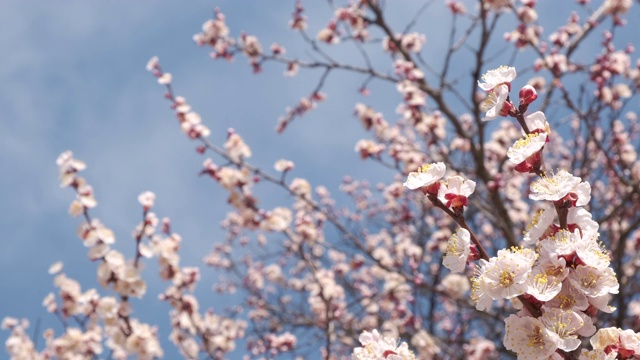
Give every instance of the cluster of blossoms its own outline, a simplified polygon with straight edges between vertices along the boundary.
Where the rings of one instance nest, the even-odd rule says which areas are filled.
[[[395,54],[401,51],[406,52],[410,52],[419,53],[426,42],[426,35],[415,32],[414,33],[402,34],[396,34],[393,40],[388,36],[383,39],[382,45],[384,51],[393,54]]]
[[[416,359],[415,355],[409,349],[407,343],[403,342],[399,344],[396,340],[391,338],[380,335],[376,329],[371,332],[365,331],[360,335],[359,340],[362,346],[354,349],[352,356],[352,360],[375,360],[379,359],[400,360],[407,360]]]
[[[180,267],[178,251],[181,239],[178,234],[172,233],[169,218],[160,219],[151,211],[155,203],[155,194],[145,191],[137,198],[143,210],[143,221],[139,223],[133,233],[136,245],[136,252],[134,259],[126,259],[124,255],[110,246],[115,242],[115,235],[97,219],[90,217],[88,210],[97,205],[85,180],[78,173],[87,166],[68,151],[59,156],[57,161],[60,171],[60,180],[63,187],[70,186],[76,190],[77,199],[73,201],[69,212],[74,216],[83,215],[86,220],[79,226],[78,235],[89,249],[89,259],[98,260],[97,279],[103,288],[111,288],[118,296],[103,296],[95,289],[82,290],[80,284],[62,272],[62,263],[53,264],[48,272],[55,275],[54,284],[59,290],[58,294],[49,293],[43,301],[43,307],[60,319],[64,328],[64,333],[56,337],[53,328],[44,331],[45,345],[42,351],[37,350],[32,339],[26,335],[29,322],[8,317],[3,320],[1,328],[10,330],[11,334],[6,343],[8,352],[13,359],[75,359],[96,358],[108,350],[112,359],[127,359],[133,356],[139,359],[153,359],[162,358],[164,353],[160,345],[157,328],[132,317],[133,310],[128,298],[133,297],[143,298],[146,291],[146,285],[141,276],[141,259],[156,256],[159,262],[160,279],[172,281],[170,287],[159,297],[170,304],[172,308],[170,315],[172,330],[169,338],[186,358],[197,358],[202,352],[213,358],[221,358],[227,353],[234,350],[236,339],[243,337],[247,323],[216,314],[210,308],[203,314],[199,312],[198,302],[192,293],[200,277],[198,268]],[[237,138],[229,147],[229,151],[245,155]]]
[[[63,359],[96,357],[103,353],[105,347],[111,352],[113,359],[125,359],[132,355],[142,359],[153,359],[163,356],[156,328],[131,317],[132,311],[128,297],[142,297],[146,291],[146,285],[140,275],[140,257],[152,257],[154,251],[141,241],[149,229],[147,225],[154,222],[155,216],[148,211],[153,204],[154,195],[146,192],[140,196],[140,201],[144,208],[145,219],[138,227],[135,234],[137,249],[135,259],[126,260],[123,254],[110,247],[115,241],[115,235],[97,219],[89,217],[89,210],[98,205],[92,194],[91,187],[78,173],[86,167],[83,162],[74,158],[72,152],[68,151],[61,154],[57,159],[62,187],[72,187],[76,192],[76,199],[71,203],[70,212],[73,216],[83,215],[85,221],[78,227],[78,235],[89,249],[89,258],[99,261],[97,272],[98,282],[105,288],[111,288],[118,296],[101,296],[96,289],[82,290],[80,284],[63,273],[61,263],[53,264],[49,272],[55,275],[54,284],[59,290],[58,296],[50,292],[43,301],[43,306],[62,321],[65,332],[56,338],[53,328],[43,332],[46,342],[44,350],[38,352],[30,339],[24,336],[28,323],[11,318],[4,318],[3,328],[11,330],[11,335],[7,342],[10,355],[17,359],[38,359],[59,358]]]
[[[399,124],[391,124],[379,113],[364,104],[358,103],[355,107],[355,113],[365,130],[372,130],[376,140],[363,140],[358,142],[355,149],[364,158],[379,158],[385,150],[392,159],[407,169],[414,169],[425,161],[425,155],[412,140],[417,134],[404,132]],[[421,111],[426,99],[424,93],[420,90],[410,81],[399,83],[398,88],[403,94],[404,102],[396,109],[408,123],[413,125],[419,135],[436,140],[444,138],[445,134],[444,120],[438,113],[427,115]]]
[[[210,134],[210,130],[202,123],[200,115],[192,110],[190,105],[187,103],[185,98],[181,96],[174,96],[171,87],[172,78],[171,73],[163,72],[159,64],[159,59],[154,56],[148,61],[146,68],[158,79],[158,83],[165,86],[167,91],[165,96],[172,101],[172,107],[175,111],[183,132],[191,139],[195,139],[203,137],[207,138]]]
[[[300,117],[317,107],[318,104],[326,99],[326,94],[318,91],[314,91],[310,96],[301,98],[298,103],[293,107],[287,107],[285,110],[285,115],[279,118],[276,128],[277,132],[283,132],[291,121],[296,117]]]
[[[204,23],[202,27],[202,32],[194,35],[193,40],[200,46],[208,45],[213,49],[211,55],[212,58],[223,58],[227,60],[233,59],[233,51],[230,50],[236,42],[229,36],[229,29],[226,23],[226,19],[223,13],[218,9],[214,10],[215,15],[214,19],[211,19]]]
[[[368,30],[367,31],[368,24],[365,20],[364,2],[353,2],[350,6],[339,8],[335,10],[333,19],[322,29],[318,33],[316,37],[319,41],[329,44],[338,44],[341,40],[341,32],[338,26],[344,24],[355,41],[365,42],[369,40],[370,36]]]
[[[526,0],[522,2],[522,6],[518,7],[516,11],[520,22],[516,29],[504,35],[505,40],[512,42],[518,48],[523,48],[527,46],[538,46],[539,42],[539,38],[542,32],[542,28],[535,23],[538,17],[538,12],[535,10],[536,0]]]
[[[194,41],[200,46],[206,46],[213,49],[210,55],[213,59],[221,59],[232,60],[236,54],[242,54],[247,58],[254,73],[261,73],[264,61],[274,61],[287,65],[283,75],[290,77],[296,75],[301,65],[297,59],[285,57],[286,49],[278,43],[274,43],[269,47],[270,52],[264,50],[257,36],[241,32],[237,39],[232,36],[226,22],[225,15],[216,7],[213,19],[206,21],[202,26],[202,32],[198,33],[193,36]],[[358,41],[366,41],[369,37],[366,29],[367,24],[364,20],[364,5],[360,3],[344,8],[340,8],[335,11],[335,18],[316,36],[320,41],[330,44],[338,43],[340,39],[340,31],[338,25],[344,23],[348,26],[354,39]],[[188,106],[182,97],[173,98],[169,87],[166,96],[171,98],[184,131],[192,138],[209,136],[209,130],[201,124],[200,117],[189,110]],[[287,126],[294,118],[302,116],[314,108],[327,97],[319,87],[306,96],[300,99],[298,103],[293,106],[285,108],[285,113],[279,120],[276,128],[278,132],[283,132]],[[295,10],[289,26],[294,30],[304,32],[307,27],[307,22],[301,2],[297,1],[295,5]],[[162,72],[157,63],[157,58],[153,58],[147,67],[158,79],[159,84],[170,85],[171,81],[171,74]],[[308,64],[302,64],[306,66],[313,66]]]
[[[487,113],[482,120],[487,121],[495,119],[499,116],[510,116],[516,118],[522,127],[523,137],[517,141],[508,149],[507,155],[510,161],[516,165],[515,170],[520,172],[541,174],[542,158],[542,149],[549,140],[550,130],[545,115],[540,111],[525,115],[529,105],[536,100],[538,96],[535,87],[531,85],[524,85],[519,92],[519,105],[514,104],[510,99],[509,94],[511,87],[511,83],[517,75],[515,68],[503,66],[489,71],[482,78],[483,82],[478,82],[479,87],[487,93],[486,98],[480,107]]]
[[[475,190],[476,183],[471,180],[466,180],[462,177],[458,175],[449,176],[445,181],[440,181],[446,171],[446,166],[442,162],[420,166],[417,172],[410,173],[407,180],[403,185],[412,190],[420,188],[426,196],[427,194],[433,202],[437,199],[440,204],[444,204],[444,207],[453,211],[457,214],[462,214],[468,203],[468,198]]]
[[[509,92],[516,73],[515,68],[501,67],[486,73],[479,87],[488,93],[482,107],[487,114],[483,120],[492,120],[499,116],[511,116],[520,123],[524,136],[508,149],[507,154],[517,172],[538,174],[540,178],[530,184],[529,196],[531,200],[543,202],[542,209],[534,215],[524,235],[521,247],[499,250],[496,256],[490,258],[480,242],[464,220],[464,210],[476,184],[455,174],[445,179],[446,168],[443,163],[434,163],[421,166],[418,171],[410,173],[404,186],[410,189],[420,189],[433,204],[451,216],[461,226],[449,239],[443,259],[443,265],[454,273],[466,273],[467,265],[474,264],[471,292],[471,296],[478,310],[488,311],[495,300],[511,300],[520,311],[506,318],[504,344],[507,349],[516,352],[519,359],[563,359],[582,344],[582,337],[591,337],[592,350],[581,349],[580,359],[628,359],[639,353],[640,335],[632,331],[613,328],[595,329],[594,318],[599,311],[609,313],[615,310],[609,303],[612,294],[618,294],[619,284],[610,262],[610,255],[598,240],[598,225],[585,208],[591,198],[591,186],[563,169],[548,175],[544,170],[542,151],[549,139],[550,129],[543,112],[525,113],[528,107],[537,97],[536,90],[529,84],[520,90],[520,101],[517,106],[510,101]],[[353,351],[353,359],[377,358],[412,359],[413,355],[404,347],[395,348],[397,342],[366,331],[359,339],[364,346]]]
[[[212,48],[210,55],[213,59],[224,59],[229,61],[233,60],[236,53],[242,53],[249,61],[254,73],[258,73],[262,71],[262,59],[265,54],[262,46],[258,38],[254,35],[249,35],[242,32],[237,40],[230,35],[230,31],[226,23],[225,15],[217,8],[214,11],[214,18],[207,21],[202,25],[202,32],[196,34],[192,37],[198,46],[207,46]],[[279,55],[284,53],[285,49],[275,43],[271,47],[273,55]]]

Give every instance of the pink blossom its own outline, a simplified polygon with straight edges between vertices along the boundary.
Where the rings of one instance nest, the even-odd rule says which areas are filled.
[[[415,359],[415,355],[408,349],[407,343],[403,342],[398,345],[398,342],[394,339],[380,335],[375,328],[372,332],[364,331],[359,337],[359,341],[363,347],[358,347],[353,350],[352,357],[353,360],[374,360],[378,359],[399,360],[406,360]]]
[[[156,197],[154,193],[149,191],[145,191],[138,196],[138,200],[145,210],[146,211],[147,211],[154,206],[155,200]]]

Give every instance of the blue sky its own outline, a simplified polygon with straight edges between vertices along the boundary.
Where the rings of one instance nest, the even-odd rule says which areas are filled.
[[[155,79],[143,69],[150,56],[159,55],[163,68],[173,74],[175,93],[184,96],[212,130],[212,142],[223,143],[227,128],[234,127],[254,149],[252,162],[268,170],[281,157],[296,162],[294,176],[309,178],[313,185],[325,184],[334,195],[344,174],[376,181],[393,179],[391,173],[359,159],[352,146],[365,134],[352,114],[356,101],[373,104],[392,121],[399,96],[388,84],[372,84],[373,95],[366,99],[355,93],[363,79],[349,74],[331,78],[327,84],[328,101],[306,117],[296,120],[282,136],[273,131],[280,114],[312,90],[319,72],[305,72],[293,79],[282,77],[283,68],[268,64],[261,75],[252,74],[245,58],[239,56],[232,64],[211,60],[206,49],[199,48],[190,40],[217,5],[226,15],[233,35],[243,30],[257,35],[266,49],[274,40],[286,46],[289,54],[304,56],[300,39],[287,28],[294,1],[150,1],[5,1],[0,4],[0,54],[0,171],[0,226],[3,236],[0,254],[0,288],[3,294],[0,316],[28,317],[32,322],[42,317],[43,327],[57,324],[41,307],[42,298],[53,289],[52,278],[46,271],[53,262],[63,260],[66,274],[82,282],[84,288],[95,287],[95,265],[86,260],[86,251],[75,233],[79,220],[68,217],[67,208],[73,197],[71,189],[59,189],[55,159],[63,150],[70,150],[89,165],[84,175],[94,187],[99,206],[92,214],[116,232],[119,248],[129,255],[133,249],[132,230],[141,217],[136,195],[148,189],[157,193],[156,214],[172,218],[174,230],[183,236],[182,264],[200,266],[202,257],[222,234],[218,227],[226,212],[226,196],[212,181],[196,176],[204,158],[194,152],[195,145],[182,135]],[[437,60],[446,40],[440,37],[444,11],[437,5],[421,25],[427,35],[427,59]],[[145,320],[166,314],[168,306],[153,299],[164,287],[150,268],[144,274],[149,281],[148,306],[135,314]],[[323,14],[311,20],[312,34],[327,22],[331,13],[325,1],[304,1],[308,14]],[[224,306],[225,301],[212,295],[211,286],[217,275],[204,268],[199,294],[212,301],[202,306]],[[422,1],[408,0],[390,13],[399,31]],[[291,200],[283,193],[265,191],[262,198],[270,203],[289,204]],[[348,59],[353,52],[339,49],[338,55]],[[378,56],[373,61],[384,65],[384,57]],[[568,17],[569,11],[560,16],[560,22]],[[390,71],[390,64],[380,69]]]

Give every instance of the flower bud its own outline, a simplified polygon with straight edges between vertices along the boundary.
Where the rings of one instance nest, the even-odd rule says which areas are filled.
[[[530,85],[527,85],[523,86],[519,93],[520,103],[520,105],[528,105],[530,104],[537,99],[538,96],[536,91],[534,87]]]

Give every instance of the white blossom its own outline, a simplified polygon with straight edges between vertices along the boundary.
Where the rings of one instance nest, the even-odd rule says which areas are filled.
[[[592,214],[583,208],[579,207],[574,207],[569,209],[567,217],[567,224],[576,226],[582,237],[594,238],[598,236],[599,224],[592,219]]]
[[[550,133],[549,123],[547,122],[546,117],[544,113],[540,111],[537,111],[524,117],[525,122],[530,131],[538,130],[544,132],[548,134]]]
[[[483,121],[487,121],[495,119],[500,116],[507,99],[509,95],[509,91],[508,86],[504,85],[499,85],[491,91],[481,105],[481,110],[486,113],[482,120]]]
[[[518,354],[518,359],[545,359],[552,355],[556,350],[560,341],[559,336],[551,330],[547,329],[541,321],[532,317],[522,317],[512,314],[505,321],[505,329],[504,344],[507,349],[514,351]]]
[[[559,256],[570,255],[575,253],[577,247],[579,246],[580,236],[578,232],[572,232],[563,229],[558,231],[553,235],[540,242],[540,253],[543,258],[549,258],[555,256]]]
[[[559,294],[545,304],[545,306],[552,308],[557,308],[565,310],[584,311],[588,308],[589,304],[588,300],[584,293],[573,286],[569,281],[565,281],[562,285],[562,289]]]
[[[565,268],[557,274],[547,272],[550,267],[537,266],[530,274],[526,283],[527,287],[525,292],[540,301],[548,301],[555,297],[562,289],[562,281],[568,273],[568,269]],[[551,260],[547,260],[548,264]],[[552,269],[556,269],[555,267],[551,267]]]
[[[608,353],[601,349],[590,350],[582,349],[582,350],[577,360],[615,360],[619,354],[613,350]]]
[[[371,332],[365,331],[359,336],[359,340],[362,346],[354,349],[352,355],[352,360],[377,360],[381,359],[394,360],[412,360],[416,359],[415,355],[408,348],[407,343],[403,342],[399,344],[397,340],[389,337],[385,337],[379,334],[375,329]]]
[[[537,256],[533,250],[521,248],[513,248],[509,250],[499,250],[497,256],[490,259],[490,261],[480,260],[480,267],[475,278],[473,279],[472,298],[476,303],[476,307],[480,310],[479,306],[483,308],[488,304],[487,296],[494,300],[513,298],[524,293],[527,288],[526,280],[527,281]]]
[[[530,223],[527,225],[523,241],[525,245],[535,244],[542,239],[545,234],[550,226],[552,225],[555,218],[556,212],[554,208],[550,206],[547,206],[533,215]]]
[[[531,192],[529,196],[531,200],[538,200],[557,201],[563,198],[577,186],[581,182],[581,178],[574,176],[566,171],[564,170],[560,170],[551,177],[546,176],[534,182],[531,186]]]
[[[598,242],[596,238],[583,236],[576,246],[576,255],[584,265],[599,269],[603,269],[608,267],[610,263],[610,256],[608,252],[601,243]]]
[[[559,348],[565,351],[573,351],[579,346],[581,342],[578,338],[578,333],[585,323],[579,314],[570,310],[563,310],[555,308],[546,309],[540,320],[548,330],[549,329],[559,336],[559,340],[557,343]]]
[[[510,161],[515,164],[519,164],[523,162],[528,158],[536,153],[542,149],[545,144],[548,136],[544,133],[532,133],[522,138],[518,139],[507,151],[507,155]]]
[[[412,190],[422,187],[432,185],[443,177],[446,170],[446,166],[441,162],[423,165],[419,168],[417,172],[410,172],[408,176],[407,181],[402,185]]]
[[[478,84],[481,89],[485,91],[490,91],[498,86],[503,84],[507,84],[514,80],[517,75],[516,70],[514,67],[501,66],[496,69],[490,70],[482,76],[483,84],[478,80]]]
[[[470,253],[470,235],[469,231],[463,228],[458,228],[455,234],[450,237],[447,246],[446,253],[443,259],[443,265],[454,273],[459,273],[464,271],[468,257]]]
[[[583,292],[587,297],[598,297],[609,293],[614,294],[618,294],[619,284],[612,268],[608,267],[604,269],[598,269],[587,266],[578,265],[575,269],[569,276],[569,280],[575,287]]]
[[[446,182],[440,188],[438,192],[438,199],[448,207],[458,207],[467,206],[468,201],[467,199],[475,190],[476,184],[474,181],[466,179],[458,175],[454,175],[447,178]]]

